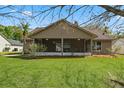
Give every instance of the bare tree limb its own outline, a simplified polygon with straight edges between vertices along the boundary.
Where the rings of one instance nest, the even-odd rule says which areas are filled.
[[[123,17],[124,17],[124,11],[119,9],[117,9],[108,5],[98,5],[103,8],[107,11],[113,13],[117,15],[119,15]]]
[[[40,12],[40,13],[34,16],[35,17],[36,17],[42,14],[43,13],[44,13],[51,10],[56,8],[61,6],[59,5],[51,7],[50,8]]]
[[[65,19],[66,19],[78,11],[84,7],[88,5],[83,5],[85,6],[82,6],[78,8],[67,16]]]
[[[96,19],[97,18],[101,16],[106,13],[108,12],[106,11],[102,13],[101,14],[94,17],[90,19],[89,20],[84,22],[80,24],[80,26],[89,22]]]

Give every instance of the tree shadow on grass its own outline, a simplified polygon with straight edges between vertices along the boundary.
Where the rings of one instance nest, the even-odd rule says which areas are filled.
[[[6,56],[9,58],[15,58],[28,60],[39,59],[63,59],[67,58],[71,59],[76,58],[85,58],[87,56]]]

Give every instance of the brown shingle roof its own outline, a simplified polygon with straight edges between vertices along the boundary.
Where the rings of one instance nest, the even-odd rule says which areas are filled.
[[[101,31],[97,29],[93,29],[91,30],[87,30],[89,31],[97,35],[97,37],[93,40],[112,40],[114,38],[112,36],[105,34]]]
[[[32,31],[31,32],[29,35],[29,37],[42,31],[43,31],[48,28],[62,21],[63,21],[71,26],[81,30],[96,37],[98,37],[93,33],[91,33],[91,32],[84,29],[74,24],[67,21],[67,20],[61,19],[63,20],[60,20],[51,24],[46,27],[41,28],[43,27],[39,28],[37,28]]]
[[[49,25],[49,26],[41,28],[37,28],[32,31],[29,36],[33,35],[41,31],[43,31],[48,28],[62,21],[63,21],[70,25],[71,26],[75,27],[89,34],[91,34],[95,36],[96,37],[95,40],[112,40],[113,38],[111,36],[107,35],[104,34],[104,36],[102,32],[96,29],[95,30],[91,30],[85,29],[81,27],[79,27],[79,26],[67,21],[68,20],[61,19],[63,20],[60,20]]]
[[[38,27],[36,28],[30,32],[30,35],[37,33],[45,28],[46,27]]]

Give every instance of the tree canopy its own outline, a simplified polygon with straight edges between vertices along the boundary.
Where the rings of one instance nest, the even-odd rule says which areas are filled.
[[[22,40],[22,36],[23,32],[18,26],[6,26],[0,25],[0,33],[2,33],[6,38],[11,39],[18,40]]]

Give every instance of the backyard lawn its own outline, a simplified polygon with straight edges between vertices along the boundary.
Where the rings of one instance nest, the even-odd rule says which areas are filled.
[[[0,56],[0,87],[8,87],[25,88],[30,87],[34,88],[37,87],[41,88],[46,87],[50,88],[52,87],[59,88],[57,87],[63,88],[68,87],[72,87],[76,88],[81,87],[87,88],[92,87],[113,87],[113,83],[110,80],[110,75],[112,75],[115,79],[123,81],[124,79],[124,56],[119,56],[115,58],[95,57],[84,57],[60,58],[44,57],[37,59],[24,59],[20,57],[10,57]]]

